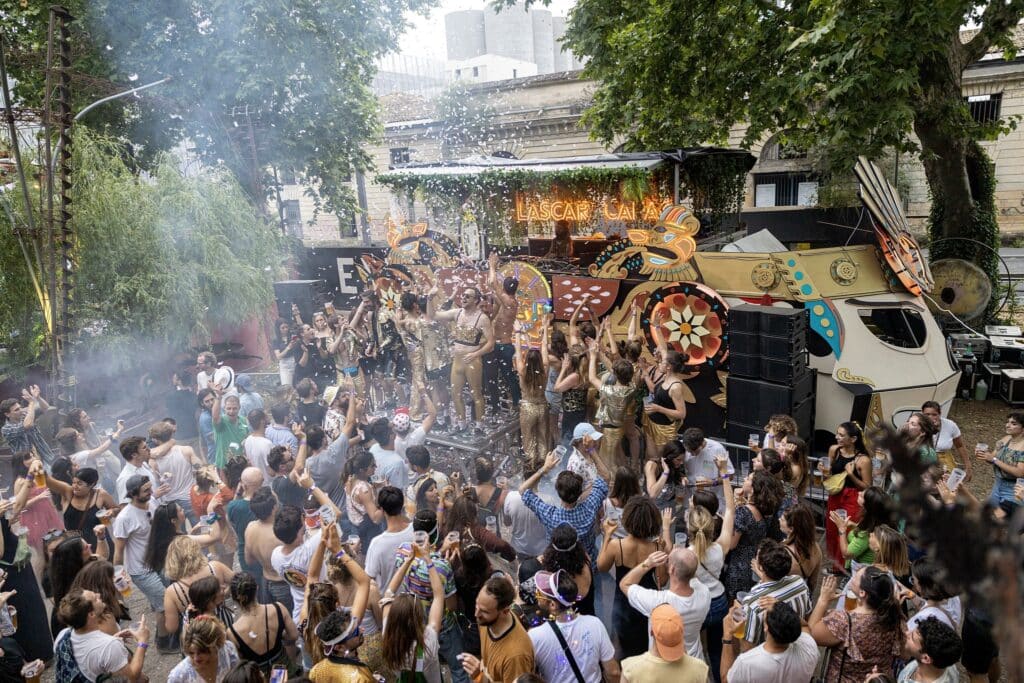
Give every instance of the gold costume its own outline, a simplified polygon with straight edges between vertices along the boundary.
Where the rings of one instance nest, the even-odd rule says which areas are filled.
[[[550,422],[548,416],[549,407],[545,397],[544,386],[537,388],[523,386],[522,380],[520,381],[523,397],[520,403],[520,422],[522,446],[526,456],[527,470],[532,471],[542,465],[550,446],[550,436],[549,432]]]
[[[475,420],[481,422],[484,418],[484,398],[482,390],[482,358],[478,357],[467,363],[461,356],[453,355],[451,374],[451,389],[456,421],[461,422],[466,420],[465,404],[462,395],[462,389],[468,383],[472,394],[475,411]],[[479,349],[484,339],[484,332],[476,326],[484,313],[478,312],[472,324],[462,324],[461,320],[465,310],[460,310],[455,319],[451,336],[452,343],[464,347],[466,352],[472,352]]]

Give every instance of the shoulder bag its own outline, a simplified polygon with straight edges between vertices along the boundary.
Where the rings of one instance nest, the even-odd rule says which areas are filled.
[[[580,669],[564,636],[554,621],[549,621],[548,624],[554,632],[558,641],[569,664],[578,683],[585,683],[585,680]]]

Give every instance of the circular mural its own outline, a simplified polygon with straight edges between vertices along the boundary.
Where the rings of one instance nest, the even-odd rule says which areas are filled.
[[[544,316],[552,310],[552,291],[546,277],[532,265],[521,261],[511,261],[499,267],[499,282],[508,277],[515,277],[519,282],[516,298],[518,306],[517,318],[523,331],[530,339],[532,343],[539,343],[541,338],[541,322]]]
[[[680,283],[660,288],[652,293],[643,312],[642,323],[650,345],[655,344],[650,332],[652,326],[656,326],[669,347],[688,354],[688,365],[700,365],[706,363],[717,367],[728,357],[728,306],[714,290],[698,283]]]

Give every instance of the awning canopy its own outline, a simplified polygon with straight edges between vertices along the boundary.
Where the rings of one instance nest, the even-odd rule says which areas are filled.
[[[492,171],[531,171],[539,173],[550,173],[585,168],[600,168],[604,169],[627,168],[653,169],[671,162],[684,163],[692,157],[714,155],[749,156],[751,168],[756,159],[747,151],[712,147],[698,147],[665,151],[604,154],[551,159],[543,158],[521,159],[476,155],[457,160],[434,162],[413,163],[391,166],[391,174],[412,175],[464,175]]]

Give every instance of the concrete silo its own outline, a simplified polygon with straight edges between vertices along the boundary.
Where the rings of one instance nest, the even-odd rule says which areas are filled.
[[[485,10],[464,10],[451,12],[445,15],[445,26],[447,50],[447,60],[458,61],[469,59],[483,55],[487,52],[485,36]]]
[[[561,44],[566,28],[566,17],[556,16],[552,18],[553,52],[553,71],[558,72],[567,71],[572,69],[572,54]]]
[[[490,8],[484,11],[484,27],[487,53],[527,62],[534,62],[533,27],[531,16],[522,2],[513,6],[504,8],[499,13]]]
[[[535,9],[531,13],[533,32],[533,38],[534,60],[537,65],[537,74],[553,73],[554,69],[554,49],[552,16],[550,11]]]

